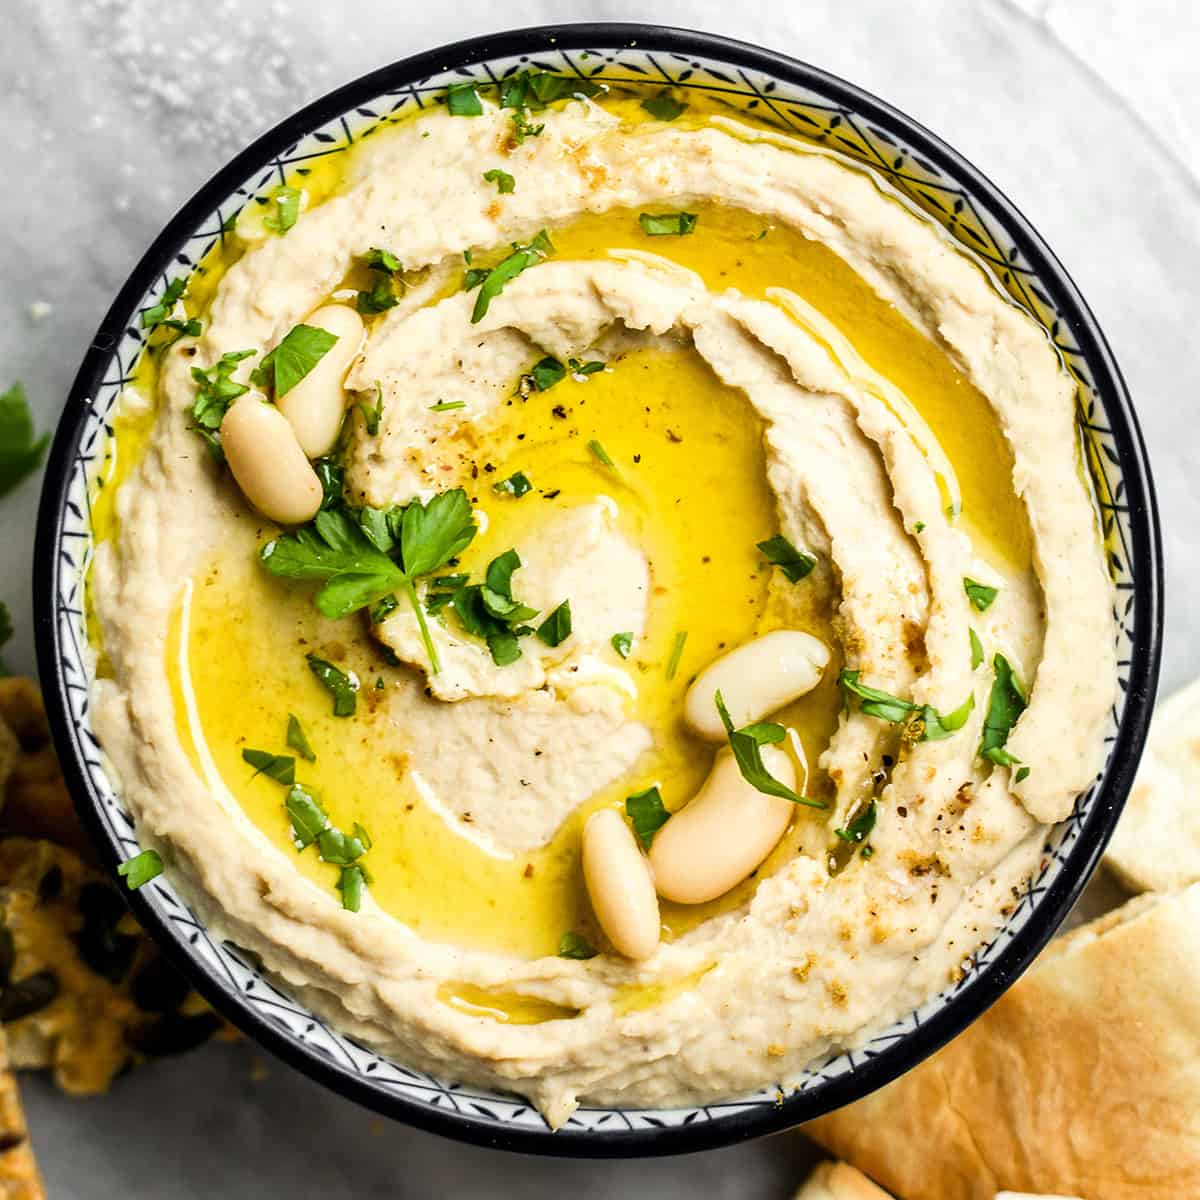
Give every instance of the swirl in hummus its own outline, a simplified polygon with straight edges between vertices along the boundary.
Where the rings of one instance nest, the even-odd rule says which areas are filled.
[[[400,123],[250,209],[166,311],[119,417],[89,591],[99,663],[94,724],[141,837],[212,930],[251,951],[283,986],[339,1028],[409,1066],[529,1096],[556,1126],[581,1102],[650,1106],[701,1102],[796,1078],[818,1056],[862,1041],[948,984],[1036,867],[1046,833],[1095,777],[1115,685],[1111,589],[1075,435],[1075,386],[1043,332],[947,234],[866,169],[827,151],[706,107],[629,93],[563,97],[539,109],[532,86],[525,98],[460,88],[451,106]]]

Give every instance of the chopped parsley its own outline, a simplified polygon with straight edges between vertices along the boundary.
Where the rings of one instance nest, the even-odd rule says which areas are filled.
[[[343,908],[351,912],[359,912],[361,907],[361,901],[365,877],[364,869],[361,865],[356,864],[342,867],[336,886],[341,895]]]
[[[525,623],[537,615],[537,611],[515,599],[512,593],[512,575],[522,564],[516,550],[510,549],[491,561],[486,570],[484,583],[471,585],[463,582],[454,590],[452,603],[460,625],[469,635],[484,638],[496,666],[507,666],[517,661],[522,655],[518,639],[534,631]]]
[[[593,439],[588,442],[588,448],[595,457],[604,465],[615,470],[615,463],[609,455],[602,444],[597,440]]]
[[[359,686],[357,678],[353,673],[343,672],[332,664],[312,653],[305,656],[314,677],[334,696],[333,715],[340,717],[354,716],[356,709],[356,696]]]
[[[559,957],[570,959],[586,960],[594,957],[599,953],[584,936],[573,931],[568,931],[563,934],[560,940],[557,953]]]
[[[403,268],[398,258],[390,251],[380,248],[371,248],[363,258],[365,264],[371,271],[371,287],[356,294],[356,309],[360,314],[369,315],[381,313],[393,307],[398,303],[405,286],[401,276]]]
[[[461,487],[434,496],[425,504],[418,500],[385,510],[368,508],[355,510],[342,503],[319,512],[310,524],[266,543],[259,552],[263,565],[274,574],[295,579],[320,580],[323,585],[315,597],[316,608],[325,616],[336,619],[375,604],[394,592],[403,591],[416,615],[433,674],[440,671],[440,662],[415,591],[415,580],[441,568],[472,541],[477,531],[469,500]]]
[[[613,635],[611,639],[611,644],[616,653],[623,659],[627,659],[631,652],[634,636],[632,632],[624,631]]]
[[[164,868],[160,855],[154,849],[146,849],[120,864],[117,869],[119,875],[125,879],[127,890],[137,890],[161,874]]]
[[[277,399],[283,397],[308,375],[338,340],[337,336],[324,329],[300,323],[289,331],[273,350],[263,358],[251,375],[251,382],[274,393]]]
[[[50,438],[48,432],[35,440],[32,416],[21,383],[14,383],[6,392],[0,393],[0,496],[7,494],[40,465]]]
[[[466,284],[467,290],[478,285],[479,290],[471,316],[471,323],[478,323],[486,314],[492,300],[496,298],[510,281],[526,269],[539,263],[551,254],[554,248],[544,228],[526,245],[514,244],[513,251],[493,268],[486,270],[473,268],[468,272]]]
[[[299,190],[290,186],[278,187],[266,204],[272,209],[263,217],[263,224],[269,230],[282,236],[296,224],[299,213],[301,194]]]
[[[973,692],[969,692],[965,701],[957,708],[948,714],[942,715],[932,705],[924,705],[915,723],[921,730],[920,740],[929,741],[943,740],[959,730],[964,726],[975,705],[975,697]]]
[[[1024,765],[1020,766],[1015,775],[1015,782],[1019,784],[1025,780],[1030,775],[1031,769],[1027,766]]]
[[[593,97],[602,90],[599,84],[583,78],[572,78],[538,70],[521,70],[500,83],[499,103],[502,108],[528,108],[537,112],[559,99],[576,96]]]
[[[475,116],[482,115],[483,109],[479,94],[473,81],[465,81],[451,85],[447,88],[446,97],[446,106],[449,113],[456,116]]]
[[[316,756],[298,718],[293,714],[289,713],[288,717],[286,737],[286,744],[308,762],[316,761]]]
[[[564,601],[552,611],[542,624],[537,627],[536,632],[537,637],[548,646],[557,647],[571,635],[572,629],[572,620],[569,599]]]
[[[207,369],[193,367],[191,371],[192,378],[198,385],[197,393],[189,412],[193,428],[204,440],[213,454],[219,461],[223,459],[218,430],[226,412],[234,400],[249,391],[249,387],[233,380],[232,375],[238,363],[255,354],[254,349],[224,353],[216,364]]]
[[[998,593],[998,588],[985,585],[970,578],[964,578],[964,589],[972,605],[980,612],[986,611],[994,601]]]
[[[255,776],[262,774],[284,785],[291,786],[294,782],[295,759],[291,756],[277,755],[266,751],[249,748],[242,748],[242,759],[254,768]]]
[[[497,190],[499,194],[512,194],[515,190],[515,179],[513,175],[499,168],[493,168],[484,172],[482,177],[487,182],[495,183]]]
[[[571,356],[568,360],[568,367],[573,375],[587,376],[604,370],[606,363],[600,360],[583,361]]]
[[[648,236],[680,236],[692,233],[697,223],[697,215],[685,212],[654,214],[642,212],[639,216],[639,222],[644,233]]]
[[[383,413],[383,394],[381,384],[376,383],[376,393],[374,405],[370,405],[365,402],[359,402],[356,406],[362,416],[365,430],[368,436],[374,437],[378,435]]]
[[[1027,696],[1010,664],[1004,655],[997,652],[993,659],[994,678],[979,751],[980,756],[996,764],[1011,767],[1020,761],[1004,748],[1012,729],[1027,706]]]
[[[756,546],[772,564],[778,566],[790,582],[795,583],[809,575],[816,565],[816,558],[799,550],[780,533],[762,542],[756,543]]]
[[[836,836],[843,841],[853,844],[863,843],[873,830],[875,826],[877,817],[877,805],[875,800],[871,799],[866,806],[860,809],[851,821],[843,828],[838,828],[834,831]]]
[[[550,356],[546,356],[534,365],[526,377],[529,381],[531,388],[537,391],[547,391],[566,377],[567,371],[566,367],[558,360]]]
[[[534,125],[523,110],[513,111],[511,116],[513,131],[513,138],[517,145],[521,145],[529,137],[539,136],[545,128],[544,123]]]
[[[654,96],[646,98],[641,101],[641,107],[651,116],[658,121],[669,122],[674,121],[687,109],[688,105],[678,100],[669,89],[665,88]]]
[[[783,725],[770,722],[756,722],[739,729],[735,728],[720,691],[716,690],[714,698],[715,704],[726,731],[733,754],[743,778],[758,791],[783,798],[792,802],[816,808],[827,807],[824,803],[801,795],[772,776],[767,770],[761,756],[761,745],[780,743],[787,734]]]
[[[168,283],[159,302],[142,310],[140,315],[142,327],[152,333],[160,327],[175,331],[176,337],[163,344],[168,347],[184,335],[195,337],[201,333],[201,322],[196,318],[186,319],[173,318],[171,314],[186,291],[188,281],[183,277],[176,277]]]
[[[358,837],[344,832],[330,825],[320,832],[316,839],[320,856],[325,861],[337,866],[347,866],[361,858],[366,851],[366,847]]]
[[[677,673],[688,637],[688,631],[681,631],[676,633],[671,653],[666,667],[665,676],[667,680],[672,680]]]
[[[984,656],[983,646],[979,637],[973,628],[969,628],[969,634],[971,654],[971,665],[973,671],[983,662]]]
[[[493,485],[493,491],[501,495],[507,495],[518,499],[529,493],[533,487],[526,475],[519,471]]]
[[[466,401],[441,401],[429,406],[429,411],[440,412],[451,411],[461,409],[466,407]]]
[[[290,788],[285,801],[285,808],[291,824],[293,838],[298,850],[302,850],[314,843],[329,824],[328,817],[320,803],[312,793],[302,785],[296,784]]]
[[[860,670],[843,670],[839,676],[838,682],[842,692],[844,706],[849,709],[849,696],[854,695],[861,701],[860,708],[864,714],[892,723],[904,723],[917,708],[916,704],[860,683]]]
[[[625,808],[634,832],[642,846],[648,850],[656,833],[669,819],[671,815],[665,808],[657,785],[626,797]]]

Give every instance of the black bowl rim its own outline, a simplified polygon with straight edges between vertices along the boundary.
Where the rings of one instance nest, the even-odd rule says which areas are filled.
[[[687,1125],[605,1131],[531,1129],[430,1106],[375,1088],[366,1077],[337,1066],[244,1005],[235,987],[188,952],[183,938],[135,891],[128,898],[136,917],[212,1006],[281,1059],[348,1098],[419,1128],[478,1145],[526,1153],[578,1157],[658,1156],[711,1149],[797,1125],[865,1095],[919,1063],[983,1013],[1031,963],[1073,906],[1103,852],[1130,787],[1148,728],[1161,657],[1163,590],[1160,529],[1144,442],[1120,370],[1093,315],[1066,271],[1025,217],[979,170],[930,131],[877,97],[811,64],[722,35],[639,23],[582,23],[528,28],[461,40],[376,69],[310,103],[255,140],[203,185],[166,225],[129,276],[100,325],[71,390],[50,451],[37,521],[34,561],[34,621],[38,666],[56,749],[81,818],[113,874],[124,853],[104,829],[74,740],[59,638],[57,531],[90,401],[139,300],[165,271],[179,243],[247,178],[305,134],[379,94],[443,71],[495,58],[563,49],[626,47],[698,56],[759,72],[794,86],[808,87],[902,136],[919,153],[984,198],[1070,323],[1120,450],[1133,549],[1140,565],[1133,590],[1137,612],[1125,709],[1095,803],[1097,808],[1030,920],[989,965],[984,976],[890,1050],[812,1091],[795,1093],[774,1105],[761,1104],[712,1120]]]

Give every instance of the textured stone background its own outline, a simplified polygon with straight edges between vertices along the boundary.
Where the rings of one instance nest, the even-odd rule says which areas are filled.
[[[1193,549],[1200,522],[1200,468],[1195,337],[1200,298],[1200,10],[1189,0],[812,0],[803,3],[592,0],[460,0],[452,5],[373,0],[353,4],[218,0],[189,6],[151,0],[45,0],[6,10],[0,49],[0,121],[8,166],[0,200],[0,387],[21,378],[44,427],[53,424],[87,342],[128,271],[172,212],[237,149],[299,105],[366,70],[445,41],[507,27],[582,20],[651,20],[730,34],[815,62],[887,98],[946,138],[993,178],[1042,231],[1080,285],[1108,335],[1134,394],[1154,464],[1166,536],[1169,622],[1163,682],[1169,689],[1200,673],[1200,572]],[[635,1195],[785,1198],[800,1178],[809,1152],[791,1135],[680,1160],[590,1164],[514,1158],[456,1145],[374,1118],[245,1046],[221,1046],[129,1076],[104,1100],[69,1101],[36,1080],[25,1087],[35,1141],[52,1197],[175,1200],[212,1195],[550,1197],[569,1189],[580,1200]],[[31,480],[0,511],[0,590],[18,625],[17,643],[6,656],[15,669],[32,669],[28,569],[38,488]]]

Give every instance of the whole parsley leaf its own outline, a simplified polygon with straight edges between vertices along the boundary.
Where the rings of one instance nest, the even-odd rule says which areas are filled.
[[[795,583],[806,577],[816,566],[816,558],[800,551],[783,535],[778,534],[762,542],[756,543],[757,548],[763,552],[769,562],[779,567],[789,581]]]
[[[669,819],[671,815],[664,806],[658,787],[655,785],[627,797],[625,803],[625,809],[634,831],[643,848],[649,850],[656,833]]]
[[[282,398],[310,372],[338,340],[337,336],[321,328],[300,324],[289,331],[274,349],[266,355],[251,376],[251,382],[274,392],[276,398]]]
[[[12,491],[23,479],[39,467],[50,439],[49,433],[35,440],[32,417],[21,383],[14,383],[7,392],[0,393],[0,496]]]
[[[477,531],[469,501],[463,488],[455,488],[432,497],[428,502],[412,501],[404,510],[401,532],[401,554],[405,572],[411,577],[423,576],[436,570],[465,549],[473,539]]]

